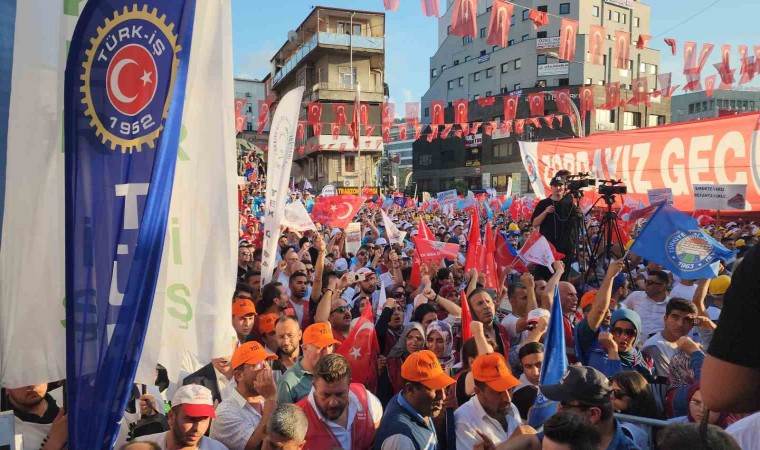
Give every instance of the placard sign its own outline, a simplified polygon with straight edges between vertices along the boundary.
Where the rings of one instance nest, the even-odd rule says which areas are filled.
[[[455,188],[451,190],[444,191],[438,193],[437,196],[439,204],[443,205],[452,204],[456,203],[457,199],[457,192]]]
[[[745,210],[746,202],[746,185],[724,185],[702,184],[693,184],[694,192],[694,199],[695,209],[722,210]]]
[[[362,238],[361,233],[361,224],[357,222],[351,222],[345,230],[346,240],[346,251],[349,253],[356,254],[361,246],[361,242]]]
[[[658,188],[656,189],[649,189],[647,192],[648,198],[650,205],[662,202],[666,202],[671,205],[673,204],[673,194],[671,188]]]

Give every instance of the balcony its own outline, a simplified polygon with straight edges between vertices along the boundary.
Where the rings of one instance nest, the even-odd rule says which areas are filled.
[[[349,48],[353,46],[354,51],[384,51],[384,37],[354,36],[346,34],[340,34],[324,32],[319,32],[311,37],[282,67],[272,78],[272,85],[275,86],[286,76],[307,56],[320,45],[335,47],[344,47]]]
[[[313,85],[310,91],[308,88],[305,94],[305,101],[313,102],[316,101],[353,101],[355,94],[355,87],[349,83],[340,83],[320,82]],[[360,86],[360,100],[364,102],[384,102],[384,91],[382,86],[378,87],[370,87]]]

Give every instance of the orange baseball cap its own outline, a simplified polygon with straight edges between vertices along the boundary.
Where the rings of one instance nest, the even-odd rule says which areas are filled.
[[[473,363],[472,369],[473,378],[477,381],[484,382],[493,390],[499,392],[504,392],[520,384],[520,381],[512,375],[503,356],[497,352],[478,356]]]
[[[325,322],[319,322],[309,326],[304,330],[302,343],[305,345],[312,344],[320,348],[324,348],[330,345],[337,344],[341,344],[333,336],[332,330],[330,324]]]
[[[254,303],[251,300],[245,299],[233,301],[232,310],[232,315],[236,317],[242,317],[249,314],[257,314]]]
[[[273,332],[275,329],[275,323],[279,316],[275,313],[269,313],[262,315],[257,319],[259,332],[263,335]]]
[[[410,354],[401,366],[401,377],[406,380],[420,383],[431,389],[438,390],[443,389],[456,381],[447,375],[443,370],[435,354],[429,350],[423,350]]]
[[[584,309],[588,306],[589,306],[593,303],[597,290],[590,290],[586,292],[585,292],[581,298],[580,303],[581,308]]]
[[[267,353],[261,344],[252,340],[243,344],[237,348],[232,357],[232,361],[231,361],[233,369],[235,369],[244,364],[257,364],[262,362],[267,359],[277,359],[279,358],[275,355]]]

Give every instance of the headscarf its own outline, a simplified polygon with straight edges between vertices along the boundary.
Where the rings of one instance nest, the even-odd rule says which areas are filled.
[[[700,382],[698,381],[691,385],[687,393],[687,405],[690,404],[695,393],[700,390]],[[729,415],[729,413],[722,412],[714,425],[724,429],[728,426],[727,420]],[[689,422],[694,423],[695,420],[691,413],[691,409],[687,406],[687,417]],[[704,412],[709,415],[709,409]]]
[[[421,324],[416,322],[412,322],[405,327],[399,338],[389,352],[387,356],[389,358],[399,358],[404,359],[411,354],[407,351],[406,344],[406,339],[409,333],[414,330],[419,331],[422,337],[424,347],[424,341],[426,336],[425,331]]]
[[[625,320],[633,324],[636,331],[636,336],[632,344],[630,349],[624,352],[619,350],[618,352],[620,360],[624,368],[630,370],[635,370],[643,374],[652,375],[652,369],[653,365],[651,360],[644,356],[636,347],[639,340],[642,327],[640,316],[635,311],[628,309],[618,309],[612,313],[610,325],[610,330],[618,320]]]
[[[440,333],[444,340],[444,355],[438,360],[442,367],[449,368],[454,364],[453,345],[453,331],[451,326],[447,321],[435,320],[430,323],[427,328],[427,332],[426,336],[430,336],[431,332],[436,332]]]
[[[690,356],[686,353],[678,349],[671,359],[669,364],[668,391],[682,387],[691,385],[694,381],[694,372],[690,365]]]

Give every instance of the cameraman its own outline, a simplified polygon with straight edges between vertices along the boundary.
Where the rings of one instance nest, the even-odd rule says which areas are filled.
[[[538,202],[534,210],[531,220],[533,227],[538,227],[540,232],[555,248],[559,252],[565,254],[564,262],[567,268],[574,262],[578,238],[578,212],[573,202],[572,196],[567,190],[567,177],[570,173],[566,170],[559,170],[550,182],[551,190],[551,196]],[[548,267],[537,265],[534,275],[539,278],[548,279],[552,276]],[[563,281],[567,278],[569,270],[563,276]]]

